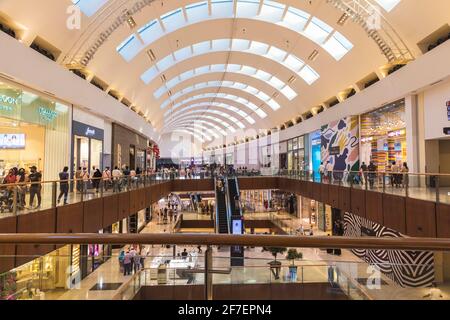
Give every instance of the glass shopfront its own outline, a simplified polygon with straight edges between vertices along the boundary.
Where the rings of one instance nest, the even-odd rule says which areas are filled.
[[[388,164],[392,164],[395,160],[397,166],[407,161],[406,127],[405,116],[405,104],[403,99],[371,112],[361,115],[361,163],[364,162],[368,165],[372,161],[379,171],[385,171]]]
[[[103,170],[103,152],[104,130],[75,121],[72,124],[73,140],[73,151],[72,172],[74,172],[80,167],[90,170],[94,167]]]
[[[58,102],[45,99],[31,92],[25,91],[0,80],[0,147],[1,151],[0,162],[0,179],[4,176],[8,169],[15,167],[27,169],[34,165],[42,172],[44,180],[57,179],[58,174],[64,166],[68,166],[69,160],[68,153],[70,146],[70,137],[69,133],[71,108]]]
[[[309,160],[309,166],[310,170],[314,171],[314,177],[317,182],[320,178],[320,175],[319,170],[321,162],[321,130],[317,130],[309,134],[310,155]]]
[[[287,151],[288,149],[287,158],[288,170],[294,170],[301,171],[306,170],[305,155],[305,141],[304,136],[300,136],[287,141]]]

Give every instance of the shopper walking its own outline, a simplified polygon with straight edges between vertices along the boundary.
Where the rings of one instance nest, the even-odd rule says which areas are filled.
[[[85,194],[87,194],[89,179],[89,174],[86,168],[83,168],[82,175],[81,173],[82,185],[82,192]]]
[[[59,204],[62,197],[64,196],[64,203],[62,204],[66,205],[67,203],[69,187],[68,181],[69,179],[69,175],[68,171],[69,169],[66,165],[63,169],[63,171],[59,173],[60,185],[60,192],[57,201],[58,205]]]
[[[409,183],[409,168],[406,162],[404,162],[402,167],[401,172],[403,173],[402,186],[403,188],[408,187]]]
[[[30,201],[29,205],[31,209],[32,208],[35,196],[37,197],[38,205],[37,203],[36,209],[41,207],[41,185],[42,175],[41,173],[37,171],[37,166],[33,166],[29,168],[31,172],[29,176],[29,181],[31,182],[30,191]]]
[[[124,262],[124,276],[131,275],[132,265],[132,256],[129,250],[125,254],[123,264]]]
[[[368,172],[368,177],[370,188],[373,189],[377,173],[376,174],[377,168],[372,161],[367,168]]]
[[[102,175],[101,171],[97,168],[94,173],[93,176],[92,183],[94,188],[95,188],[97,194],[99,192],[100,180],[101,182]]]

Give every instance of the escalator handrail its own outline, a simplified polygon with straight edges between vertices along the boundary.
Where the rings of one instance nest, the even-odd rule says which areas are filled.
[[[214,176],[214,181],[215,199],[216,203],[215,204],[216,218],[214,224],[215,222],[215,229],[216,233],[219,233],[219,204],[218,197],[217,182],[217,178],[218,177]]]
[[[228,232],[226,233],[230,234],[231,216],[232,218],[231,206],[229,190],[228,181],[228,177],[225,173],[224,178],[225,197],[226,204],[226,208],[227,226]]]

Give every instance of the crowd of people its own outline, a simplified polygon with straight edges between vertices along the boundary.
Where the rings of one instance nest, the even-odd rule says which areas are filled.
[[[31,166],[27,172],[24,168],[19,168],[15,167],[10,169],[7,174],[3,179],[0,189],[1,193],[0,198],[1,211],[7,210],[11,211],[14,204],[14,190],[13,185],[17,184],[16,204],[19,210],[26,208],[26,196],[29,192],[29,208],[40,208],[42,200],[41,193],[41,186],[42,174],[38,171],[36,166]],[[36,206],[34,206],[35,197],[37,200]]]

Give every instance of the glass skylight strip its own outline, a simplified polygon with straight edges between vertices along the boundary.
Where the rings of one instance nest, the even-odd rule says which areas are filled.
[[[165,128],[169,128],[175,125],[177,125],[181,123],[190,123],[197,122],[210,125],[223,135],[226,136],[227,134],[225,130],[227,130],[230,126],[229,124],[217,118],[211,116],[205,115],[197,115],[193,116],[189,116],[179,120],[174,121],[170,120],[165,124]]]
[[[189,135],[193,136],[201,142],[204,143],[205,141],[202,137],[197,134],[190,131],[186,129],[174,129],[173,132],[177,132],[191,134]]]
[[[283,83],[284,85],[283,90],[275,86],[282,82],[275,76],[270,77],[270,81],[265,80],[266,73],[260,72],[256,69],[252,67],[241,65],[236,65],[232,64],[226,65],[220,64],[218,65],[212,65],[200,67],[192,70],[187,71],[168,81],[165,86],[167,91],[171,89],[182,82],[197,76],[204,74],[208,74],[216,72],[225,72],[242,74],[250,76],[266,83],[271,86],[291,100],[297,96],[294,90],[287,85]],[[154,93],[160,93],[160,87]],[[282,92],[290,92],[287,96]]]
[[[233,12],[233,1],[211,1],[211,15],[209,15],[207,3],[203,1],[189,5],[185,7],[186,11],[187,19],[184,18],[184,14],[182,8],[174,10],[160,17],[164,28],[160,24],[158,19],[154,19],[137,31],[143,42],[140,46],[131,47],[133,43],[128,44],[119,52],[127,62],[132,59],[147,46],[174,31],[192,24],[209,20],[228,18],[228,19],[239,18],[253,19],[275,24],[290,29],[322,46],[326,38],[334,31],[332,27],[316,17],[312,17],[310,23],[307,23],[311,16],[307,13],[294,7],[288,7],[284,16],[281,15],[285,10],[286,5],[275,1],[263,1],[260,14],[258,15],[261,1],[257,0],[237,0],[236,14]],[[396,2],[401,0],[378,0],[381,2]],[[383,4],[388,10],[392,5]]]
[[[80,8],[81,12],[87,16],[90,17],[93,15],[102,7],[109,1],[107,0],[72,0],[72,3]]]
[[[334,57],[338,61],[344,57],[353,47],[352,43],[341,34],[340,33],[336,31],[323,45],[322,47]]]
[[[216,138],[220,138],[220,135],[218,134],[213,130],[205,126],[200,124],[201,123],[200,120],[196,120],[198,121],[192,121],[177,123],[177,126],[190,127],[197,128],[206,131],[209,135],[214,137]],[[205,120],[204,122],[206,122]]]
[[[213,116],[201,114],[202,115],[196,115],[188,116],[184,117],[186,118],[172,119],[168,122],[167,121],[166,127],[172,126],[178,122],[190,119],[197,121],[197,119],[204,119],[213,121],[224,127],[226,130],[230,130],[232,132],[236,132],[236,129],[231,125],[227,122],[223,120]],[[227,134],[222,134],[225,135]]]
[[[226,131],[221,128],[217,125],[209,121],[196,119],[194,121],[188,120],[187,121],[177,122],[176,125],[188,125],[193,124],[210,132],[214,137],[219,138],[219,136],[212,130],[214,129],[222,135],[225,136],[227,135]],[[212,129],[207,128],[205,125],[209,125]]]
[[[192,92],[196,90],[207,88],[218,88],[220,87],[237,89],[248,93],[254,95],[263,101],[268,101],[271,99],[268,95],[261,91],[253,87],[238,82],[226,81],[221,82],[219,81],[213,81],[209,82],[198,83],[193,85],[185,88],[177,92],[172,94],[169,99],[165,100],[161,105],[162,110],[163,109],[173,101],[184,95]],[[255,105],[248,100],[238,97],[239,100],[246,100],[242,103],[250,106],[250,105],[254,106]],[[259,107],[257,107],[251,110],[255,111]]]
[[[218,115],[230,121],[235,124],[239,127],[243,129],[247,127],[240,121],[234,117],[227,113],[215,110],[210,109],[206,110],[204,109],[200,109],[202,110],[193,110],[191,111],[187,114],[182,114],[175,117],[172,117],[173,120],[177,120],[186,116],[187,115],[200,113],[201,114],[209,114]]]
[[[375,0],[385,11],[389,12],[393,10],[401,1],[402,0]]]

